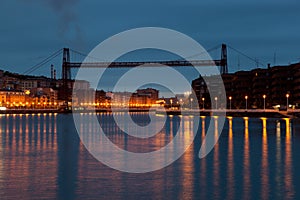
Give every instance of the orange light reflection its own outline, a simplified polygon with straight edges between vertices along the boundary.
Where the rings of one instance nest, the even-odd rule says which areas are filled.
[[[263,127],[262,142],[262,154],[261,179],[261,199],[269,199],[269,173],[268,166],[269,168],[268,157],[268,147],[267,128],[267,119],[265,118],[261,118]]]

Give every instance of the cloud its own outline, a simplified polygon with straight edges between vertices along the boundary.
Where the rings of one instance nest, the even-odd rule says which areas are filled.
[[[78,21],[78,16],[77,12],[75,8],[76,6],[79,2],[79,0],[46,0],[47,5],[49,5],[52,10],[56,13],[59,18],[59,22],[58,31],[60,36],[68,43],[76,48],[77,47],[81,47],[84,45],[84,41],[83,32]]]

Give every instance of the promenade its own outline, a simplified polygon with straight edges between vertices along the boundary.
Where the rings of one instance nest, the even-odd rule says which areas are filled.
[[[300,109],[290,109],[287,111],[281,111],[273,109],[184,109],[180,110],[174,109],[166,109],[158,108],[156,109],[151,109],[150,112],[154,112],[157,114],[180,115],[188,115],[211,116],[221,116],[244,117],[264,117],[273,118],[271,117],[278,118],[296,118],[300,117]],[[94,109],[77,110],[71,111],[73,110],[51,109],[14,109],[0,110],[0,114],[23,114],[46,113],[90,113],[94,111],[98,113],[103,112],[112,112],[112,110],[107,108],[103,108],[99,109],[92,110]],[[149,112],[149,108],[130,108],[129,112]],[[128,110],[124,108],[114,108],[113,112],[127,112]]]
[[[222,116],[243,117],[264,117],[273,118],[271,117],[278,118],[289,118],[300,117],[300,109],[291,109],[287,111],[281,111],[273,109],[185,109],[181,111],[179,110],[174,110],[170,109],[168,110],[158,109],[155,113],[161,114],[168,113],[166,114],[173,115],[190,115],[211,116]]]

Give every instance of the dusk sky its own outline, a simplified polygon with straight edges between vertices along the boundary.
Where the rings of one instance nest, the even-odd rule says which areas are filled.
[[[180,1],[176,0],[168,1],[161,1],[157,0],[149,1],[134,0],[126,1],[112,0],[106,1],[91,0],[87,1],[79,0],[7,0],[0,3],[0,30],[1,34],[0,41],[0,69],[22,73],[59,49],[66,47],[82,52],[87,53],[102,41],[115,34],[133,28],[153,26],[173,29],[188,35],[208,49],[220,44],[225,43],[241,51],[265,64],[288,64],[300,61],[300,1],[296,0],[281,1],[273,0],[260,1],[256,0],[248,1],[218,1],[214,0],[206,1],[198,0]],[[240,59],[241,69],[255,68],[255,63],[242,64],[247,60],[229,50],[229,70],[234,72],[238,69],[236,60]],[[49,63],[40,69],[33,73],[39,75],[43,74],[49,76]],[[60,77],[61,66],[56,66]],[[53,61],[55,65],[60,65],[59,61]],[[220,52],[214,54],[219,56]]]

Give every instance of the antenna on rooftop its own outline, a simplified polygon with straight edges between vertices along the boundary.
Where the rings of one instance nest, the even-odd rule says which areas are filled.
[[[277,54],[276,56],[276,51],[274,52],[274,56],[273,61],[275,67],[276,64],[276,60]]]
[[[238,54],[238,72],[240,69],[240,58]]]

